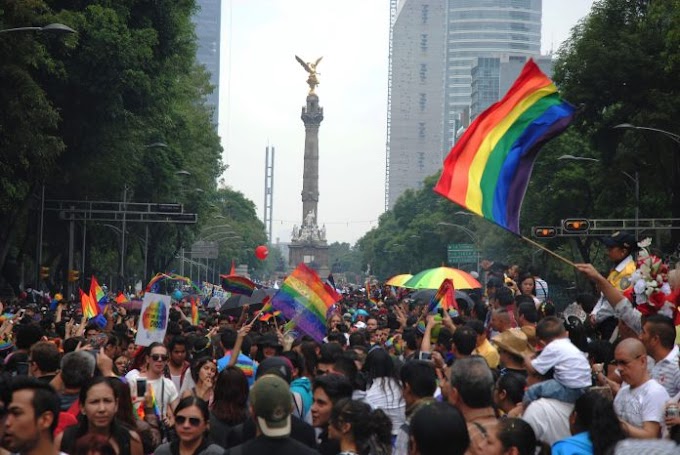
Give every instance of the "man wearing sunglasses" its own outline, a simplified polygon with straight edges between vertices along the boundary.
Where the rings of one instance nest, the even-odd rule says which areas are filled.
[[[670,398],[665,388],[655,380],[651,378],[647,368],[647,354],[643,343],[637,339],[629,338],[618,343],[615,351],[614,362],[625,384],[621,387],[614,400],[614,409],[629,437],[645,439],[650,438],[658,438],[664,417],[665,404]]]

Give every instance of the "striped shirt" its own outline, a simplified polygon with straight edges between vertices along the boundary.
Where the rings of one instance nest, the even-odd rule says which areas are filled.
[[[680,368],[678,364],[678,357],[680,350],[676,344],[666,357],[655,364],[651,371],[651,377],[664,387],[671,397],[675,396],[680,390]]]

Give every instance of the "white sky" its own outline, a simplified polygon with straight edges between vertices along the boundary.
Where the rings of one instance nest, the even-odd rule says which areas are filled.
[[[325,115],[319,131],[319,225],[326,224],[328,242],[354,242],[376,225],[384,206],[386,114],[389,8],[389,0],[222,0],[222,19],[219,131],[224,149],[224,162],[230,166],[224,175],[227,185],[243,193],[257,205],[259,218],[263,218],[265,147],[269,144],[276,148],[273,215],[273,237],[288,242],[293,225],[302,223],[301,199],[304,143],[304,127],[299,115],[307,94],[306,73],[293,57],[297,54],[306,61],[324,56],[318,67],[320,84],[316,91]],[[594,0],[543,0],[542,52],[556,51],[569,34],[570,30],[589,10]]]

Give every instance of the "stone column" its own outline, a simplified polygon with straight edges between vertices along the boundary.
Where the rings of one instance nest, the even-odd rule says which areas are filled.
[[[301,118],[305,126],[305,141],[304,164],[302,197],[303,207],[302,219],[305,226],[308,214],[312,211],[314,215],[314,221],[312,225],[318,225],[318,207],[319,193],[318,186],[319,172],[318,168],[319,152],[318,133],[320,124],[323,119],[323,109],[319,105],[319,99],[317,95],[313,93],[307,96],[306,102],[306,106],[302,108]]]

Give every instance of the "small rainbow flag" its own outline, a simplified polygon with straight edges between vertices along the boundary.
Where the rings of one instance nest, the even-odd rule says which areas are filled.
[[[320,343],[326,335],[326,314],[328,310],[338,299],[337,293],[334,295],[328,292],[327,288],[315,272],[301,262],[297,267],[284,281],[279,290],[272,299],[273,308],[281,311],[285,318],[295,321],[298,328]]]
[[[220,275],[221,279],[222,286],[225,291],[230,292],[234,294],[239,294],[244,295],[251,296],[256,288],[256,284],[244,277],[237,275]]]
[[[96,303],[100,305],[104,305],[108,302],[108,298],[99,284],[97,280],[94,275],[91,278],[90,293],[94,298]]]
[[[481,216],[520,236],[519,214],[535,160],[542,145],[565,130],[573,119],[575,108],[560,98],[556,87],[531,59],[525,65],[517,79],[502,100],[491,106],[474,120],[446,157],[441,177],[433,190],[472,212]]]
[[[79,287],[80,298],[81,302],[82,314],[88,319],[95,318],[99,313],[99,309],[98,307],[92,298],[91,295],[84,292]]]
[[[115,299],[115,301],[119,304],[128,303],[129,301],[125,294],[122,292],[121,291]]]
[[[263,300],[263,306],[261,310],[261,313],[269,313],[273,311],[273,306],[271,300],[271,296],[266,296]]]
[[[443,281],[438,290],[431,300],[428,307],[428,313],[434,313],[440,308],[446,311],[453,309],[458,310],[457,303],[455,299],[454,288],[453,282],[449,277]]]
[[[262,315],[259,319],[261,321],[265,322],[272,318],[273,317],[279,317],[277,316],[281,315],[281,311],[276,311],[272,312],[269,312]]]
[[[199,322],[199,315],[197,303],[197,299],[196,298],[192,296],[190,300],[191,300],[191,314],[192,324],[193,326],[197,326]]]

